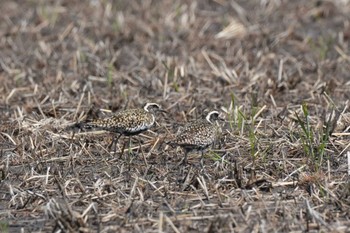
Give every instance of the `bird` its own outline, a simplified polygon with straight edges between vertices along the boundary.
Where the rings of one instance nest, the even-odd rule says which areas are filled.
[[[197,150],[201,151],[201,164],[203,168],[203,154],[204,150],[214,143],[216,139],[218,128],[216,121],[222,119],[218,116],[221,114],[217,111],[210,111],[204,119],[197,120],[189,123],[184,126],[177,134],[174,139],[167,143],[173,146],[178,146],[184,149],[184,157],[180,164],[187,164],[187,156],[189,152],[193,150]]]
[[[129,109],[117,112],[113,116],[106,118],[96,119],[89,121],[78,123],[77,126],[82,129],[93,130],[103,130],[118,134],[114,138],[112,142],[109,146],[110,148],[114,143],[116,150],[116,145],[119,139],[122,135],[129,136],[129,146],[131,141],[131,136],[140,134],[140,133],[148,130],[154,125],[155,121],[155,114],[158,112],[167,112],[162,109],[160,105],[156,103],[146,103],[143,108]]]

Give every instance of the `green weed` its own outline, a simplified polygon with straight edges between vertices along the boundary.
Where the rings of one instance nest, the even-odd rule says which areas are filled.
[[[179,85],[177,81],[176,82],[175,71],[175,67],[169,67],[166,63],[165,61],[162,61],[163,66],[164,66],[167,71],[168,82],[170,83],[171,81],[172,85],[171,85],[173,89],[174,89],[176,93],[177,92],[179,91]]]
[[[229,123],[231,131],[236,131],[234,130],[238,129],[241,137],[244,133],[245,122],[247,119],[247,118],[244,112],[237,106],[234,93],[231,93],[231,101],[230,105],[228,109],[229,109],[228,115]]]
[[[41,19],[45,20],[53,27],[59,19],[59,15],[61,10],[58,6],[46,5],[42,4],[37,8],[37,12]]]
[[[334,38],[330,37],[331,36],[327,37],[321,36],[316,39],[311,39],[311,37],[308,41],[308,43],[313,51],[315,52],[320,60],[324,60],[327,58],[327,54],[328,54],[331,48],[334,43]]]
[[[4,233],[8,233],[9,231],[9,224],[6,222],[4,222],[0,221],[0,232]]]
[[[217,161],[221,161],[222,158],[221,157],[219,154],[211,150],[210,149],[209,153],[206,154],[210,159],[216,162]]]
[[[259,153],[258,146],[258,138],[256,134],[256,122],[255,116],[258,112],[258,107],[256,95],[252,95],[252,102],[250,110],[246,111],[243,107],[238,107],[235,95],[231,92],[231,102],[229,108],[228,115],[230,128],[233,132],[237,130],[239,131],[239,136],[243,136],[247,135],[249,140],[250,154],[254,161],[255,161]]]
[[[307,155],[310,160],[312,165],[316,171],[318,171],[324,160],[326,153],[326,147],[329,140],[329,136],[331,133],[333,114],[333,110],[327,122],[325,119],[321,132],[317,130],[311,126],[310,121],[310,117],[306,102],[304,103],[302,105],[302,111],[303,115],[301,118],[295,111],[296,119],[297,117],[297,122],[301,128],[301,132],[299,132],[299,136],[302,142],[303,149],[305,154]]]
[[[107,68],[107,82],[109,87],[112,87],[113,81],[114,68],[113,64],[109,64]]]

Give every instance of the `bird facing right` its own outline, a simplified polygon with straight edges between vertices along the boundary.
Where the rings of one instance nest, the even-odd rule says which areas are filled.
[[[220,119],[219,116],[220,115],[218,111],[210,111],[204,119],[196,120],[198,121],[191,122],[184,126],[184,127],[169,144],[173,146],[179,146],[183,148],[185,152],[184,159],[183,157],[182,163],[187,163],[187,154],[193,150],[197,150],[201,151],[201,164],[203,167],[203,151],[211,145],[213,144],[216,139],[218,128],[216,121]]]
[[[120,137],[123,135],[129,136],[129,146],[131,142],[131,136],[136,135],[151,128],[155,123],[155,112],[167,112],[162,109],[160,105],[155,103],[146,103],[143,108],[137,109],[129,109],[115,113],[112,117],[92,120],[93,121],[81,122],[76,124],[79,128],[88,129],[100,129],[116,133],[117,135],[113,140],[110,147],[114,144],[116,145]],[[114,151],[117,149],[115,147]]]

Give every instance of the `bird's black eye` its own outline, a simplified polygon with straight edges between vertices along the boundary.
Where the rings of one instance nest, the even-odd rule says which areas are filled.
[[[217,120],[219,118],[219,114],[217,113],[213,113],[210,118],[212,120]]]

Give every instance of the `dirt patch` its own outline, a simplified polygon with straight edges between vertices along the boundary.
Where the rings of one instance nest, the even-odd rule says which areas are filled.
[[[0,39],[0,195],[0,232],[7,232],[121,232],[288,232],[317,231],[346,232],[349,227],[350,186],[349,181],[350,115],[349,111],[350,87],[350,2],[345,0],[329,1],[153,1],[6,1],[1,2]],[[157,102],[167,110],[167,114],[157,116],[157,124],[152,129],[132,138],[131,147],[127,147],[128,137],[120,138],[116,153],[107,148],[115,135],[102,131],[82,132],[72,126],[79,121],[110,116],[114,112],[130,108],[139,108],[146,102]],[[203,117],[211,110],[220,110],[226,118],[216,143],[205,152],[205,168],[200,167],[200,153],[190,153],[188,165],[178,166],[184,151],[166,144],[182,126],[189,122]]]

